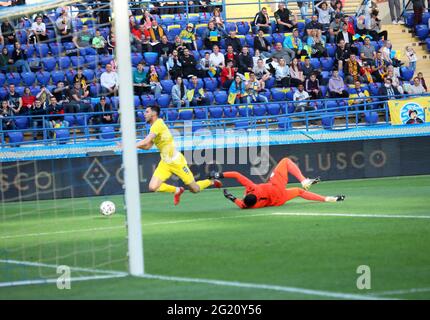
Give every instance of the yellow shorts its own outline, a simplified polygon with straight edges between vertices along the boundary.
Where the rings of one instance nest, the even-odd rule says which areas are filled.
[[[184,156],[181,152],[178,157],[174,162],[168,163],[163,160],[160,161],[153,175],[163,181],[163,182],[169,179],[172,175],[172,174],[177,176],[183,181],[185,185],[191,184],[194,180],[193,174],[189,168]]]

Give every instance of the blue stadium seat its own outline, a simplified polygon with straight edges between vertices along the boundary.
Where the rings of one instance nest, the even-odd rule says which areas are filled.
[[[201,38],[203,35],[203,34],[207,28],[206,24],[205,26],[201,26],[197,27],[195,31],[197,36]]]
[[[239,116],[242,117],[250,117],[252,114],[252,108],[247,106],[239,106],[238,108]]]
[[[115,128],[112,126],[103,126],[99,128],[100,130],[100,138],[104,140],[110,140],[115,138]]]
[[[143,60],[143,57],[141,53],[132,53],[131,56],[132,65],[135,67],[137,66],[137,64]]]
[[[332,71],[334,63],[334,59],[330,57],[326,58],[320,58],[320,60],[321,66],[323,71]]]
[[[212,107],[210,108],[209,109],[209,113],[211,118],[215,119],[222,118],[223,116],[223,108],[221,107]]]
[[[148,66],[158,64],[158,53],[154,52],[145,52],[144,54],[144,58],[146,63]]]
[[[429,29],[427,25],[420,24],[422,25],[420,25],[415,26],[416,37],[417,36],[421,41],[424,41],[427,37],[429,34]]]
[[[198,78],[197,89],[198,90],[204,87],[203,79]],[[191,88],[192,84],[191,80],[190,82],[189,80],[187,87],[189,89]]]
[[[271,89],[275,86],[276,81],[275,77],[271,76],[273,77],[271,77],[267,80],[265,82],[265,88],[270,90]]]
[[[250,30],[250,26],[248,22],[246,21],[242,21],[240,22],[236,22],[236,23],[238,34],[243,35],[244,35],[248,34]]]
[[[15,87],[15,91],[21,96],[23,96],[25,87],[20,86],[16,86],[18,87]]]
[[[36,78],[39,84],[47,86],[46,85],[49,83],[50,79],[50,73],[46,71],[38,71],[36,74]]]
[[[179,110],[179,120],[182,120],[187,121],[192,119],[193,117],[193,113],[192,109],[185,109],[183,110]]]
[[[5,84],[6,80],[6,76],[2,73],[0,73],[0,87],[1,87]]]
[[[253,116],[264,116],[266,113],[266,107],[263,105],[254,105],[252,109]]]
[[[162,108],[168,108],[171,100],[171,98],[169,94],[161,94],[160,97],[157,98],[157,102],[161,109]]]
[[[228,34],[231,31],[237,31],[237,27],[235,23],[230,22],[226,22],[228,23],[225,26],[225,30]]]
[[[236,117],[238,112],[237,108],[232,106],[233,107],[225,107],[223,108],[224,114],[226,118],[234,118]]]
[[[24,85],[28,86],[32,86],[35,82],[36,81],[36,77],[35,73],[31,72],[23,72],[25,73],[21,73],[21,77],[24,84]]]
[[[213,78],[205,78],[203,79],[205,88],[208,91],[213,92],[217,89],[218,85],[218,83],[217,79]]]
[[[310,63],[315,69],[319,69],[321,66],[321,64],[318,58],[312,58],[310,59]]]
[[[110,64],[113,59],[113,56],[111,55],[103,55],[99,56],[99,61],[101,64],[103,68],[104,66],[105,68],[106,64]]]
[[[64,70],[69,68],[71,64],[71,62],[70,58],[66,56],[63,56],[58,58],[58,65],[59,69],[60,69]]]
[[[327,53],[329,57],[335,57],[336,47],[336,45],[334,44],[326,44]]]
[[[7,91],[6,87],[0,87],[0,100],[3,100],[8,94],[8,89]]]
[[[142,105],[143,107],[147,107],[155,104],[156,102],[156,101],[153,95],[145,94],[147,95],[142,95],[141,98]]]
[[[276,88],[272,88],[274,89],[271,89],[272,99],[275,101],[285,101],[286,99],[286,93]]]
[[[18,86],[20,84],[21,80],[20,74],[16,72],[11,72],[6,74],[6,79],[8,84],[15,84],[13,85]]]
[[[337,101],[328,100],[330,101],[326,101],[325,106],[326,109],[329,109],[330,112],[332,112],[336,111],[339,106]]]
[[[322,127],[325,129],[332,129],[334,124],[334,120],[335,120],[333,116],[325,116],[323,117],[322,118]]]
[[[286,130],[290,130],[292,126],[291,127],[291,122],[289,118],[287,117],[280,117],[278,120],[278,128],[281,129]]]
[[[208,109],[199,108],[195,108],[194,111],[194,115],[195,119],[206,119],[207,117],[206,110]]]
[[[280,112],[280,105],[278,104],[269,104],[268,106],[267,104],[267,109],[268,115],[278,115]]]
[[[26,117],[17,117],[15,120],[16,129],[21,130],[28,129],[29,127],[29,119]]]
[[[175,110],[168,110],[167,115],[167,120],[170,121],[176,121],[178,118],[178,112]]]
[[[205,94],[208,100],[209,105],[212,105],[214,102],[214,94],[211,92],[206,92]]]
[[[34,46],[32,45],[22,44],[21,48],[26,52],[27,58],[28,58],[32,57],[35,50]]]
[[[75,126],[76,124],[76,119],[74,115],[71,115],[69,114],[64,116],[64,120],[68,122],[69,123],[69,127]]]
[[[49,44],[50,50],[53,56],[59,56],[64,50],[61,44],[56,42]]]
[[[372,125],[377,123],[378,121],[378,113],[373,111],[369,112],[365,112],[365,119],[366,123]]]
[[[134,98],[134,106],[137,107],[141,105],[141,102],[140,97],[135,95]]]
[[[93,97],[97,97],[101,92],[101,85],[98,83],[90,83],[89,89],[90,91],[90,96]]]
[[[428,52],[430,52],[430,38],[428,38],[424,41],[426,42],[426,47]]]
[[[410,67],[402,66],[400,69],[400,73],[403,80],[408,81],[409,81],[413,78],[414,74],[414,70],[409,68]]]
[[[321,85],[320,88],[322,96],[322,98],[325,98],[327,94],[327,87],[323,85]]]
[[[83,67],[85,63],[85,58],[81,56],[73,56],[71,57],[70,57],[73,67]]]
[[[64,71],[60,71],[55,71],[51,72],[51,76],[53,84],[54,83],[58,83],[60,81],[65,81],[65,75]]]
[[[21,45],[27,44],[28,40],[28,36],[25,30],[18,30],[16,33],[16,37],[18,41]]]
[[[39,44],[35,44],[35,49],[37,56],[42,58],[47,56],[50,50],[47,44],[41,43],[37,43]]]
[[[64,128],[65,129],[59,129],[55,130],[55,134],[56,138],[55,138],[58,143],[67,143],[70,139],[70,133],[68,129]]]
[[[88,68],[92,69],[96,69],[97,65],[99,62],[98,56],[96,55],[88,55],[86,56],[85,57],[85,61],[87,65]]]
[[[254,35],[252,34],[248,34],[245,36],[246,42],[249,45],[247,46],[253,47],[254,43]]]
[[[378,94],[379,89],[381,84],[379,83],[373,83],[368,85],[369,93],[373,96],[377,96]]]
[[[160,83],[162,87],[162,92],[167,94],[171,94],[172,89],[174,85],[174,82],[171,80],[161,80]]]
[[[65,74],[66,78],[69,83],[72,83],[74,78],[77,73],[75,70],[71,69],[70,69],[65,72]]]
[[[44,67],[45,71],[49,71],[50,72],[54,70],[56,66],[57,62],[57,60],[53,57],[44,57],[46,58],[42,58],[41,61]]]
[[[83,71],[83,75],[85,76],[89,83],[90,82],[94,79],[95,74],[93,70],[89,69],[84,69]]]
[[[30,89],[32,95],[36,96],[40,91],[40,86],[31,86]],[[51,93],[53,89],[48,87],[48,89]]]
[[[8,132],[7,134],[9,138],[9,143],[11,144],[18,145],[24,141],[24,139],[23,132]]]
[[[167,75],[167,70],[165,66],[156,66],[156,70],[158,74],[160,79],[164,79]]]
[[[215,100],[216,104],[220,105],[224,105],[227,104],[228,99],[228,95],[226,91],[217,91],[219,92],[215,93]]]
[[[246,121],[238,121],[234,122],[236,130],[237,129],[247,129],[249,125],[249,124],[248,120],[244,120]]]

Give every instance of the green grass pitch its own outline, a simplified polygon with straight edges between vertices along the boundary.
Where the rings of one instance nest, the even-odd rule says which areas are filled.
[[[332,293],[349,294],[401,299],[430,299],[430,220],[407,216],[429,216],[430,176],[407,177],[323,182],[311,188],[313,192],[325,195],[345,194],[348,198],[342,203],[319,203],[296,199],[281,207],[252,210],[240,210],[224,198],[220,190],[209,190],[197,195],[185,193],[178,208],[173,206],[171,194],[142,194],[142,215],[146,272],[150,274],[198,279],[204,279],[293,288],[292,291],[254,286],[233,286],[129,277],[73,282],[70,290],[58,290],[55,283],[7,287],[1,287],[1,283],[23,280],[58,277],[54,268],[0,262],[0,299],[277,299],[333,299]],[[127,247],[122,196],[112,197],[0,204],[0,259],[41,262],[51,265],[63,264],[75,267],[127,271]],[[357,290],[357,267],[361,265],[368,265],[371,271],[371,290]],[[111,217],[102,217],[97,209],[102,200],[112,200],[118,205],[117,213]],[[341,214],[395,215],[395,217],[350,217]],[[72,277],[95,275],[85,270],[72,270]],[[332,213],[340,216],[308,215],[304,213]],[[243,193],[241,188],[231,188],[235,195]],[[299,213],[294,216],[273,213]],[[321,293],[308,292],[304,289],[315,290]]]

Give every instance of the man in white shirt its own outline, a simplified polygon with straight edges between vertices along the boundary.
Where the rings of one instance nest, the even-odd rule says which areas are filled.
[[[37,16],[35,22],[33,22],[30,31],[29,41],[33,43],[47,41],[48,39],[46,31],[46,26],[42,19],[42,16]]]
[[[312,106],[309,105],[310,95],[304,90],[304,86],[301,82],[298,86],[298,90],[294,93],[293,98],[294,101],[303,101],[301,102],[294,103],[295,107],[295,112],[304,112],[310,110],[316,110],[316,107]]]
[[[414,80],[414,84],[409,87],[407,91],[409,91],[406,93],[417,95],[424,94],[425,92],[425,90],[421,83],[419,78],[417,77],[415,77]]]
[[[112,96],[117,94],[118,90],[118,77],[116,72],[112,71],[112,65],[107,63],[106,67],[106,71],[102,73],[101,78],[100,76],[100,81],[102,93],[109,95],[107,96]]]
[[[218,75],[221,71],[221,69],[225,67],[225,58],[223,54],[221,53],[220,52],[219,47],[216,45],[214,45],[213,48],[213,53],[210,54],[209,59],[210,63],[217,68],[217,73]]]

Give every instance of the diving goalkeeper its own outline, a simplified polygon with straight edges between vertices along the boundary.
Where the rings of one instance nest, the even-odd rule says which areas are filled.
[[[243,209],[252,209],[273,206],[280,206],[284,204],[288,201],[297,197],[300,197],[308,200],[324,202],[331,202],[344,201],[345,195],[331,196],[323,196],[307,191],[312,185],[320,182],[319,178],[313,179],[305,178],[296,164],[288,158],[283,158],[273,171],[269,179],[266,183],[256,184],[244,176],[237,172],[222,172],[224,173],[213,172],[209,175],[212,179],[227,178],[234,178],[246,188],[244,198],[241,200],[229,193],[227,189],[224,189],[224,196],[233,202],[239,207]],[[288,181],[288,174],[291,174],[301,182],[303,188],[286,188]]]

